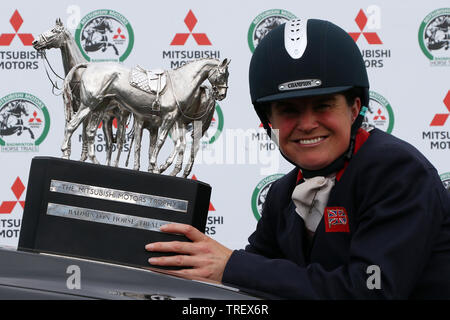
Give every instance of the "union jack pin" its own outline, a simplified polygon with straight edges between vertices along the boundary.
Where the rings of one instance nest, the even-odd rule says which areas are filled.
[[[350,232],[349,229],[348,216],[345,207],[325,207],[325,226],[326,232]]]

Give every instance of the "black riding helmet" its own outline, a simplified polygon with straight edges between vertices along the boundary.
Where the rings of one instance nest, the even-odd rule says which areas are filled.
[[[249,79],[251,99],[255,109],[267,133],[271,136],[271,131],[264,106],[273,101],[310,96],[345,92],[352,88],[361,88],[361,99],[362,105],[360,114],[352,125],[350,148],[342,156],[326,168],[316,171],[309,171],[301,168],[304,177],[329,174],[336,171],[342,166],[345,160],[351,157],[353,149],[356,132],[361,125],[369,102],[369,83],[365,64],[357,45],[347,32],[329,21],[314,19],[294,19],[283,24],[270,31],[261,41],[254,51],[250,64],[249,73]],[[289,159],[283,155],[289,162],[294,163]]]

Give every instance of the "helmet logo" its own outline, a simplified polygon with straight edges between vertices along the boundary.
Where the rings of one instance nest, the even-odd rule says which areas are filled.
[[[320,79],[307,79],[303,80],[297,80],[289,82],[286,82],[279,85],[278,88],[281,91],[286,91],[291,90],[304,89],[316,87],[321,86],[322,82]]]
[[[307,29],[306,31],[307,23],[307,19],[294,19],[285,23],[284,40],[285,48],[289,55],[294,59],[299,59],[303,54],[306,48],[307,44]]]

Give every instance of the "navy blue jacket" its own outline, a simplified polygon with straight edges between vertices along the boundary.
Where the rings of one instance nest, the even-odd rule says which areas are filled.
[[[255,232],[250,237],[246,250],[234,250],[224,270],[223,282],[245,288],[269,293],[282,298],[299,299],[450,299],[450,194],[444,187],[435,169],[425,157],[411,145],[375,128],[367,140],[356,153],[331,191],[327,207],[344,207],[348,217],[348,232],[327,232],[325,217],[321,220],[311,242],[307,236],[303,220],[296,212],[291,196],[297,182],[297,168],[272,184],[265,201],[263,211]],[[374,274],[371,265],[379,266],[381,278],[381,289],[369,288],[368,283]]]

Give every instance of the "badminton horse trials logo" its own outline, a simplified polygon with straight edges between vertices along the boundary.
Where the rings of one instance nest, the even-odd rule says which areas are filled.
[[[89,13],[81,19],[75,33],[75,39],[82,53],[86,60],[94,62],[103,61],[111,61],[122,62],[130,55],[134,42],[134,33],[130,23],[123,15],[113,10],[105,9],[101,9]]]
[[[366,129],[375,127],[388,133],[392,133],[394,125],[394,115],[393,110],[390,104],[387,99],[378,93],[371,91],[369,93],[370,99],[368,109],[364,117],[362,128]]]
[[[261,217],[263,205],[266,199],[267,194],[272,184],[277,180],[284,176],[284,174],[275,174],[268,176],[261,180],[257,185],[253,192],[251,200],[251,206],[253,214],[258,221]]]
[[[292,19],[296,19],[296,16],[288,11],[280,9],[272,9],[263,12],[259,14],[256,18],[254,18],[250,25],[247,36],[249,47],[252,53],[259,43],[264,37],[270,31],[276,27]]]
[[[418,38],[420,47],[425,56],[430,60],[430,65],[435,66],[450,66],[450,8],[442,8],[433,11],[426,16],[419,27]]]
[[[38,98],[31,94],[27,93],[16,92],[8,95],[0,99],[0,144],[2,152],[39,152],[39,146],[44,140],[48,133],[50,125],[50,119],[48,111],[43,102]]]
[[[445,188],[449,191],[450,191],[450,172],[445,172],[447,173],[440,174],[440,177],[443,184]]]

